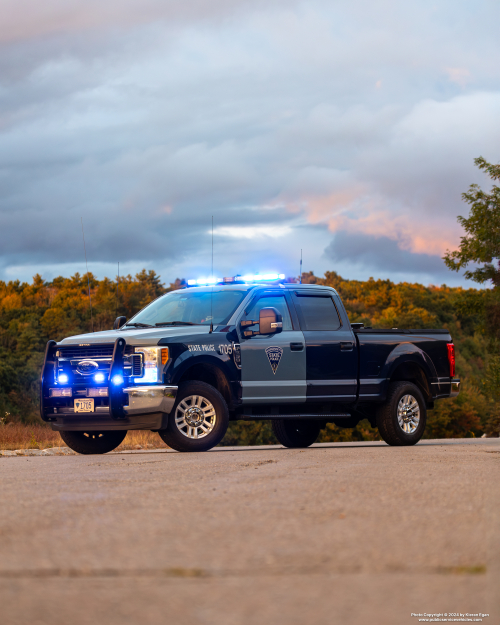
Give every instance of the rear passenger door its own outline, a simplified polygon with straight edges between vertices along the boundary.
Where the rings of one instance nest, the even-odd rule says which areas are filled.
[[[305,290],[294,290],[293,297],[306,343],[306,367],[307,401],[330,401],[342,403],[355,402],[357,390],[357,351],[355,338],[350,325],[343,323],[334,301],[332,292]]]

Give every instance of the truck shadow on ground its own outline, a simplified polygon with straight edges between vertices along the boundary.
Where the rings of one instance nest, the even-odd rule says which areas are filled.
[[[239,452],[264,451],[309,451],[340,448],[362,448],[362,447],[387,449],[389,445],[382,441],[352,441],[354,442],[330,443],[318,443],[306,448],[289,448],[279,445],[251,446],[227,446],[215,447],[207,452],[198,452],[201,453]],[[469,438],[467,439],[432,439],[422,440],[412,447],[433,446],[466,445],[481,445],[496,444],[500,443],[500,439],[496,438],[477,439]],[[155,449],[153,450],[130,450],[118,452],[111,452],[117,454],[146,454],[169,453],[181,453],[171,449]],[[396,446],[394,449],[403,448]]]

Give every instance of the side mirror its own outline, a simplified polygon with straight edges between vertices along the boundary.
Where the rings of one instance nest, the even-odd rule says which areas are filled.
[[[260,335],[276,334],[282,332],[282,316],[276,308],[270,307],[261,309],[258,321],[246,320],[241,321],[240,326],[242,328],[259,324],[259,330],[257,331],[247,330],[243,331],[243,336],[248,337]]]
[[[276,308],[270,307],[261,309],[259,316],[259,334],[274,334],[281,333],[283,324],[282,321],[282,317]]]
[[[117,317],[114,322],[113,327],[114,330],[120,329],[126,322],[127,318],[124,316],[119,316],[121,317]]]

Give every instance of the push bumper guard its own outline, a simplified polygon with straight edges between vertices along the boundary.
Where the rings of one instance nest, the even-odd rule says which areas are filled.
[[[160,412],[169,414],[172,409],[175,401],[177,386],[156,385],[152,386],[135,386],[122,388],[122,385],[114,385],[112,381],[115,375],[120,376],[124,379],[124,355],[126,344],[125,338],[118,338],[115,343],[109,377],[109,401],[111,418],[115,420],[125,419],[129,416]],[[128,398],[128,406],[126,404]]]
[[[96,429],[163,429],[167,424],[168,414],[173,410],[178,386],[162,385],[125,386],[111,383],[115,375],[124,378],[124,357],[126,342],[124,338],[118,338],[115,342],[109,376],[108,394],[109,400],[109,409],[100,409],[93,413],[76,413],[72,411],[55,413],[50,401],[50,392],[49,387],[53,384],[57,365],[55,341],[48,341],[46,348],[40,383],[40,410],[42,420],[51,422],[53,430],[76,430],[87,429],[91,426]]]
[[[55,357],[57,343],[53,340],[49,340],[46,347],[40,380],[40,416],[43,421],[53,421],[51,414],[53,414],[51,407],[47,405],[48,403],[50,393],[49,388],[51,382],[53,383],[55,376],[57,362]]]

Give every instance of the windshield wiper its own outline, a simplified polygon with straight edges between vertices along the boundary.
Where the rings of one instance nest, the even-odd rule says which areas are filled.
[[[154,326],[148,324],[140,323],[126,323],[125,326],[141,328],[154,328]]]
[[[173,321],[171,322],[163,322],[157,323],[154,325],[158,327],[165,326],[172,326],[183,325],[192,326],[197,325],[201,325],[203,324],[199,324],[190,322],[182,321]]]

